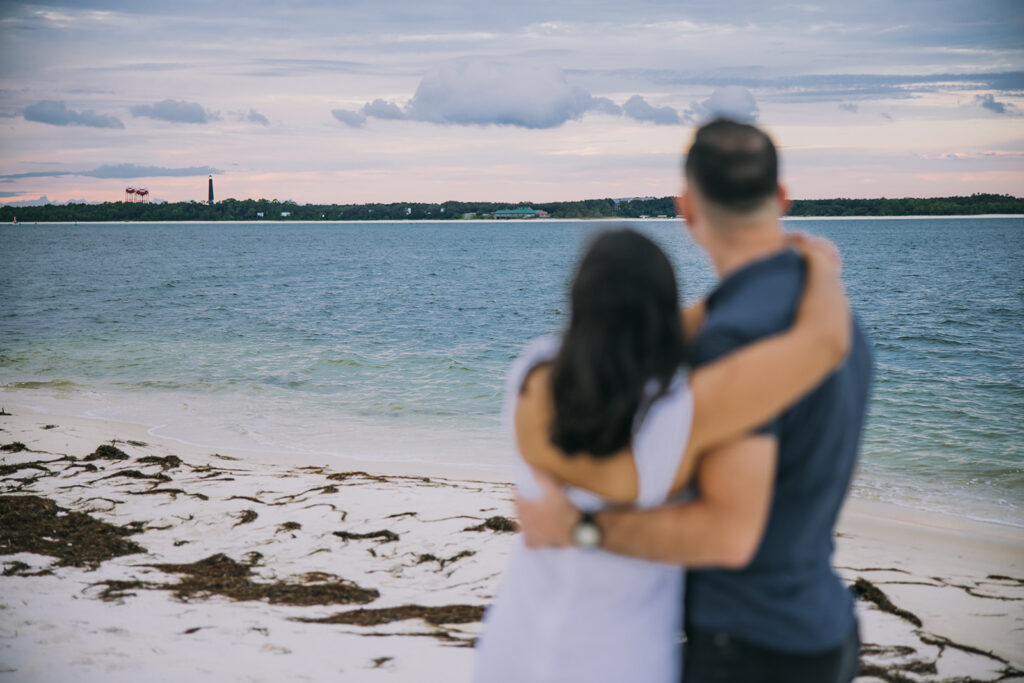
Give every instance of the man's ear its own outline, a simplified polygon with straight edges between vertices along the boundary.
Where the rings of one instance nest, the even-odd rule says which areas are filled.
[[[788,214],[791,204],[791,200],[789,199],[787,190],[784,185],[779,184],[777,191],[777,197],[780,217]]]
[[[684,221],[688,230],[692,231],[694,227],[694,212],[693,199],[689,191],[684,189],[681,194],[675,197],[675,202],[677,213]]]

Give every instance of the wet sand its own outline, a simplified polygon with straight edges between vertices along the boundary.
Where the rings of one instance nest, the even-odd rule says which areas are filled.
[[[511,487],[503,482],[469,480],[454,473],[409,465],[375,469],[337,459],[220,452],[153,438],[143,426],[38,413],[12,404],[0,419],[0,681],[274,681],[279,680],[468,681],[480,618],[493,593],[514,537]],[[1024,539],[1019,529],[912,511],[895,506],[851,501],[840,524],[836,564],[857,595],[864,643],[861,681],[1024,681]]]

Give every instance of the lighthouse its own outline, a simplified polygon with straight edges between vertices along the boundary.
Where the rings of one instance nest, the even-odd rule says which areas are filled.
[[[209,176],[208,187],[208,204],[211,205],[214,203],[214,194],[212,174]]]

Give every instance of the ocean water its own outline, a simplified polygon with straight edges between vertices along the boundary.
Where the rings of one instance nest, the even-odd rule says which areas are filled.
[[[610,224],[603,222],[461,222],[1,225],[0,233],[0,398],[46,410],[145,423],[157,434],[206,446],[339,455],[371,461],[424,461],[501,474],[508,470],[510,451],[500,436],[498,414],[504,371],[526,340],[565,324],[567,282],[585,239]],[[972,218],[800,220],[789,225],[834,239],[843,252],[848,290],[876,351],[877,377],[855,495],[1024,527],[1024,218]],[[685,300],[708,292],[715,280],[708,264],[675,220],[633,222],[665,248],[677,268]]]

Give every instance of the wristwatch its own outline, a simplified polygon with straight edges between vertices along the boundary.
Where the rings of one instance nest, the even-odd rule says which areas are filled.
[[[600,548],[603,539],[603,535],[599,526],[598,526],[595,513],[590,512],[582,512],[579,520],[572,529],[572,538],[575,546],[583,548]]]

